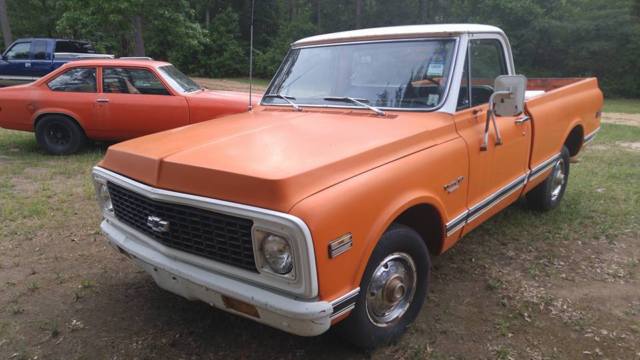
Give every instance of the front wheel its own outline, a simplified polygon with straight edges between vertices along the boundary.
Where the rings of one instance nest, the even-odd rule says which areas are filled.
[[[410,228],[403,225],[393,225],[382,237],[373,252],[369,261],[360,285],[360,293],[354,309],[347,319],[338,324],[336,330],[349,341],[362,348],[369,349],[385,344],[401,336],[418,315],[426,296],[430,272],[430,257],[426,246],[420,235]]]
[[[570,156],[569,150],[565,147],[563,147],[560,158],[555,163],[549,176],[539,185],[525,195],[527,203],[532,209],[540,211],[546,211],[551,210],[558,206],[564,195],[568,184]]]

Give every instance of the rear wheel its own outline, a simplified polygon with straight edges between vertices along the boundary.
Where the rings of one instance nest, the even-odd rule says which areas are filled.
[[[560,157],[554,165],[550,174],[545,181],[537,186],[526,195],[527,204],[533,209],[541,211],[546,211],[551,210],[557,207],[562,199],[566,190],[568,183],[570,156],[569,150],[564,146]]]
[[[46,115],[37,122],[35,130],[36,138],[39,145],[42,149],[50,154],[57,155],[65,155],[74,153],[78,151],[85,145],[87,140],[83,131],[74,121],[67,117],[60,115]]]
[[[362,348],[369,349],[385,344],[401,336],[417,316],[424,302],[427,292],[430,270],[430,257],[423,240],[417,232],[403,225],[393,225],[382,237],[372,254],[361,282],[359,296],[354,309],[347,319],[338,324],[336,330],[349,341]]]

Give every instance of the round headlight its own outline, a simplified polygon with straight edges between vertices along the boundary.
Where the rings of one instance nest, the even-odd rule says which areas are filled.
[[[292,271],[293,267],[293,259],[291,246],[285,238],[271,234],[266,236],[262,242],[261,250],[268,265],[275,273],[283,275]]]
[[[98,188],[97,194],[101,209],[102,210],[108,212],[113,212],[113,207],[110,195],[108,189],[107,185],[103,183],[102,183],[98,185]]]

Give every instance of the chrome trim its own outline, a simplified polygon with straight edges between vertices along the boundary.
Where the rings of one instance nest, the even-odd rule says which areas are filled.
[[[157,251],[180,261],[214,272],[223,274],[305,298],[312,298],[318,295],[318,284],[314,248],[311,233],[306,224],[299,218],[289,214],[242,204],[155,188],[97,166],[92,169],[95,181],[112,182],[154,200],[196,207],[221,213],[250,219],[254,221],[254,229],[259,228],[281,234],[292,240],[291,244],[294,249],[295,259],[294,267],[296,274],[300,275],[293,279],[265,272],[257,273],[176,250],[165,246],[148,236],[118,220],[113,214],[103,213],[105,220],[116,224]],[[256,243],[254,238],[254,254],[258,254]]]
[[[531,120],[530,116],[526,115],[524,115],[524,116],[515,120],[515,124],[517,125],[521,125],[525,123],[526,122]]]
[[[587,145],[589,143],[594,140],[598,132],[600,131],[601,127],[598,127],[598,128],[589,134],[585,136],[583,141],[583,145]]]
[[[526,173],[507,185],[502,188],[484,200],[470,208],[467,223],[469,223],[473,221],[490,209],[499,203],[507,197],[511,195],[516,191],[522,188],[526,184],[527,180],[527,173]]]
[[[473,221],[493,207],[501,202],[506,198],[525,186],[528,180],[529,171],[525,173],[497,191],[493,193],[460,214],[450,221],[445,225],[447,237],[452,235],[465,225]]]
[[[344,253],[352,248],[353,242],[351,233],[347,233],[334,240],[330,241],[328,246],[329,258],[333,259],[334,258]]]
[[[466,210],[465,211],[446,224],[447,237],[450,236],[457,231],[466,224],[466,220],[469,213],[469,212],[470,211]]]
[[[364,44],[371,43],[404,42],[413,41],[413,42],[433,40],[454,40],[454,49],[449,70],[449,74],[443,97],[438,105],[431,108],[421,109],[382,107],[375,107],[381,110],[391,111],[414,112],[434,112],[440,110],[446,103],[450,95],[452,80],[456,70],[456,65],[460,50],[460,45],[461,41],[459,36],[451,36],[439,37],[436,36],[432,37],[410,38],[402,38],[382,40],[375,40],[348,42],[342,42],[293,47],[292,45],[269,84],[265,93],[272,93],[271,89],[274,84],[275,80],[279,75],[282,69],[284,62],[289,56],[291,51],[300,49],[309,48]],[[368,110],[361,107],[351,106],[327,105],[319,105],[295,103],[304,108],[328,108]],[[287,106],[284,104],[264,104],[264,96],[260,102],[260,106]]]
[[[555,163],[561,156],[561,153],[557,153],[559,154],[554,155],[548,159],[542,162],[532,169],[529,175],[527,182],[529,182],[535,179],[541,175],[546,171],[552,167]]]
[[[330,316],[331,321],[332,320],[341,316],[346,313],[350,312],[351,311],[355,308],[355,303],[352,304],[334,313]]]
[[[346,294],[331,302],[330,303],[333,309],[333,314],[331,315],[331,319],[338,317],[351,310],[355,307],[355,303],[360,291],[359,287],[352,290]]]

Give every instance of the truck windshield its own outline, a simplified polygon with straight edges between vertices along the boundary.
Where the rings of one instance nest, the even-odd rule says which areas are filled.
[[[455,39],[431,39],[319,46],[292,49],[289,53],[275,77],[266,94],[278,94],[278,96],[265,96],[261,103],[265,105],[287,105],[282,96],[296,99],[296,104],[303,106],[321,106],[362,107],[350,102],[337,103],[336,98],[353,98],[370,106],[386,109],[432,109],[437,107],[443,102],[449,81],[455,46]]]
[[[202,88],[189,77],[176,68],[172,65],[167,65],[159,67],[160,73],[166,81],[170,84],[172,88],[179,92],[192,92],[198,90]]]

